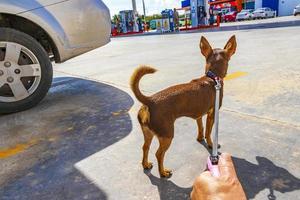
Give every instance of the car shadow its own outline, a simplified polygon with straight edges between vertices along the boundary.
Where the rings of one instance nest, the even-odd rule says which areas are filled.
[[[27,150],[10,158],[4,160],[0,160],[8,168],[7,164],[15,164],[16,168],[11,167],[6,180],[0,190],[0,199],[41,199],[45,200],[50,199],[107,199],[106,193],[85,178],[74,166],[77,162],[117,142],[127,136],[132,131],[132,123],[128,112],[134,103],[131,97],[125,92],[117,88],[102,83],[70,77],[54,78],[52,87],[46,98],[37,106],[27,111],[10,115],[0,116],[0,123],[1,137],[8,138],[7,142],[13,140],[19,142],[25,138],[34,138],[36,142]]]
[[[259,164],[254,164],[244,159],[240,158],[232,157],[233,161],[235,165],[237,174],[246,194],[247,199],[254,199],[257,194],[266,189],[269,189],[270,193],[265,197],[270,200],[278,199],[273,192],[276,191],[283,193],[295,191],[300,189],[300,179],[296,177],[282,167],[276,166],[273,162],[266,158],[257,156],[256,158]],[[167,179],[163,178],[159,178],[152,175],[151,171],[144,171],[150,180],[152,185],[155,185],[159,191],[160,199],[163,200],[175,199],[176,200],[185,199],[189,199],[190,194],[192,190],[192,187],[187,188],[183,188],[177,185],[173,182]]]

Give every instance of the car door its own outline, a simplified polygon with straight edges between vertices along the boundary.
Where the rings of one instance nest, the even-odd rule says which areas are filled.
[[[269,8],[266,8],[265,11],[265,16],[266,18],[270,16],[270,12]]]

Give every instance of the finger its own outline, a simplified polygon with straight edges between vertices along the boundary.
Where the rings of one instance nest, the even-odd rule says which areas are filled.
[[[226,153],[222,153],[219,159],[218,167],[219,165],[220,175],[222,176],[231,177],[235,177],[237,176],[236,173],[234,165],[230,154]]]
[[[212,178],[212,176],[210,172],[208,171],[206,171],[202,173],[201,172],[200,176],[198,176],[194,182],[194,188],[197,187],[199,187],[202,183],[207,181],[208,179]]]
[[[201,172],[200,176],[197,177],[194,183],[194,185],[199,184],[205,180],[212,177],[211,173],[208,171],[206,171],[202,173]]]
[[[190,196],[192,200],[205,200],[208,198],[205,198],[205,193],[206,193],[209,186],[212,182],[211,178],[212,179],[213,178],[210,172],[208,171],[204,171],[206,172],[201,173],[201,175],[196,178],[193,185],[193,189]]]
[[[205,176],[205,178],[210,177],[212,177],[211,173],[208,171],[206,171],[204,172],[199,176],[204,178]]]

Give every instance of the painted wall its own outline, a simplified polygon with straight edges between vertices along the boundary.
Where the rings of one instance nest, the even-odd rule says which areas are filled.
[[[278,10],[279,16],[284,16],[291,15],[293,14],[293,10],[299,3],[300,5],[300,0],[279,0],[279,8]]]
[[[267,7],[272,9],[276,11],[277,13],[278,11],[279,6],[278,6],[279,4],[279,0],[263,0],[262,3],[262,7]]]
[[[255,2],[247,2],[243,4],[243,9],[255,9]]]
[[[256,0],[255,3],[255,9],[261,8],[262,6],[262,0]]]

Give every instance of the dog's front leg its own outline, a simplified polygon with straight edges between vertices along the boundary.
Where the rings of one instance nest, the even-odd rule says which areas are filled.
[[[208,145],[209,148],[212,148],[213,143],[211,139],[211,133],[214,122],[214,109],[211,109],[207,114],[206,126],[206,130],[205,135],[206,141]]]
[[[202,142],[204,138],[203,135],[203,126],[202,117],[199,117],[197,120],[198,130],[198,134],[197,141]]]

